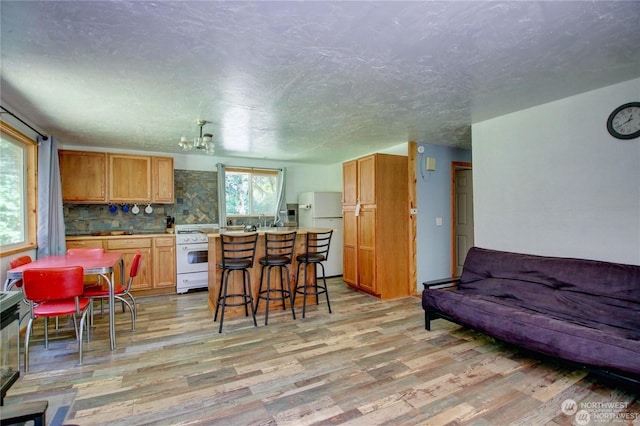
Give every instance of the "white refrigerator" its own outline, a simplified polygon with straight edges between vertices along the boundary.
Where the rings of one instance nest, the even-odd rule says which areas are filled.
[[[334,230],[331,240],[328,259],[324,263],[325,273],[327,277],[334,276],[341,276],[343,273],[343,234],[342,211],[342,192],[305,192],[298,195],[298,224],[300,228],[329,228]],[[318,268],[320,277],[322,268]]]

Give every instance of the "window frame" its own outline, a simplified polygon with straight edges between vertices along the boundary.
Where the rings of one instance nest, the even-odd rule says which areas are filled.
[[[36,237],[37,205],[37,142],[27,136],[23,133],[3,121],[0,121],[0,132],[3,138],[8,139],[22,146],[25,153],[25,160],[24,164],[25,170],[25,213],[26,211],[25,230],[25,237],[23,242],[0,246],[0,258],[33,249],[37,248]]]
[[[250,167],[225,167],[225,180],[228,173],[246,173],[250,175],[272,175],[276,177],[276,180],[280,170]],[[226,217],[233,219],[248,218],[257,217],[262,214],[256,213],[252,213],[245,215],[230,214],[226,210],[226,204],[225,207]],[[273,212],[268,213],[269,216],[273,215]],[[224,184],[226,192],[226,181]],[[279,196],[276,192],[275,197]],[[279,202],[276,198],[275,203]],[[250,185],[250,193],[252,193]],[[225,204],[226,202],[226,197],[225,198]],[[275,208],[277,209],[277,205]]]

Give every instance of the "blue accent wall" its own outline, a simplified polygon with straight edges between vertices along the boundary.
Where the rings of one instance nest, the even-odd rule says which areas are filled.
[[[424,147],[424,153],[418,153],[417,165],[417,206],[418,210],[417,221],[417,277],[418,291],[422,290],[423,281],[449,277],[451,273],[451,162],[472,162],[472,154],[470,150],[466,150],[422,143],[418,143],[418,147]],[[427,171],[425,165],[426,157],[434,157],[436,161],[436,171]],[[442,226],[436,226],[436,218],[442,218]]]

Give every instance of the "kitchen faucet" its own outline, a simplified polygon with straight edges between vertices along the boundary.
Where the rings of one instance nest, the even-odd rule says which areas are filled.
[[[263,222],[262,223],[262,227],[265,227],[266,229],[266,216],[264,214],[260,214],[259,217],[259,221]]]

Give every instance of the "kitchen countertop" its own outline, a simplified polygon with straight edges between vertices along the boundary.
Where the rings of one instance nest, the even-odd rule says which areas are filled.
[[[130,238],[155,237],[172,236],[176,235],[172,233],[168,233],[157,231],[147,231],[135,232],[135,230],[132,234],[112,235],[114,234],[100,235],[83,234],[73,235],[67,235],[66,238],[68,240],[75,240],[94,239],[98,238],[103,239],[107,238],[112,239]]]
[[[207,234],[209,238],[218,238],[220,234],[228,234],[237,235],[259,233],[257,234],[261,236],[267,233],[283,233],[295,231],[300,235],[303,235],[312,232],[326,232],[331,229],[325,228],[308,228],[286,227],[267,227],[265,228],[259,228],[255,231],[248,232],[241,229],[237,229],[227,230],[223,228],[219,232],[209,233]]]

